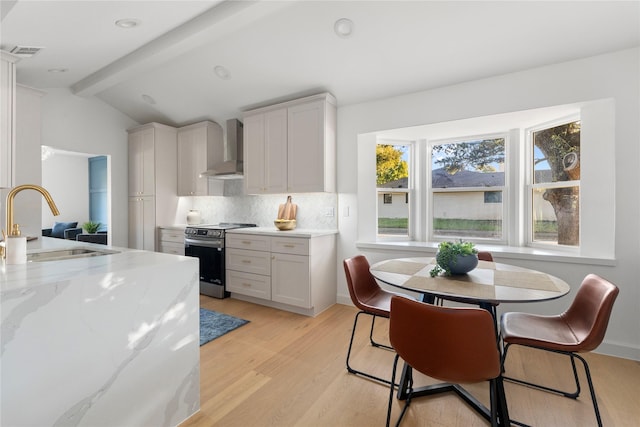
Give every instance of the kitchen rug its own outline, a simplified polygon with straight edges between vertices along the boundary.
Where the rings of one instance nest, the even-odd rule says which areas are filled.
[[[249,322],[249,321],[213,311],[201,308],[200,309],[200,346],[201,346]]]

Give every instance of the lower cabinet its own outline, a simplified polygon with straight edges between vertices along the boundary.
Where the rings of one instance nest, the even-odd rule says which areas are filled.
[[[250,301],[303,314],[314,316],[335,303],[336,296],[335,249],[335,235],[299,237],[277,237],[265,235],[228,232],[226,238],[226,287],[236,298],[250,297]]]
[[[158,252],[180,255],[184,255],[184,229],[163,227],[158,227]]]

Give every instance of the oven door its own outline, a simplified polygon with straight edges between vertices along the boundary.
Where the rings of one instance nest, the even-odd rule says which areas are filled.
[[[230,295],[225,290],[225,264],[224,249],[222,241],[214,240],[207,240],[185,239],[185,255],[199,258],[200,293],[209,296],[217,298],[224,298]]]

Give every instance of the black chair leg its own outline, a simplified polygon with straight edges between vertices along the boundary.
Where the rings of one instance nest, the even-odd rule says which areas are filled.
[[[602,427],[602,422],[597,402],[597,400],[593,384],[592,379],[588,365],[585,359],[580,356],[576,354],[571,355],[577,357],[582,363],[584,367],[589,387],[593,405],[597,421],[599,427]],[[572,360],[573,362],[573,357]]]
[[[396,354],[394,358],[392,376],[391,382],[395,385],[390,386],[390,390],[388,404],[388,408],[386,422],[386,427],[390,427],[390,420],[391,418],[394,389],[396,387],[400,387],[400,384],[395,384],[396,378],[397,365],[399,360],[399,355]],[[395,425],[397,427],[399,426],[411,402],[412,395],[413,389],[413,379],[411,375],[409,377],[407,396],[406,400],[399,417]]]
[[[353,369],[350,364],[350,355],[352,350],[353,342],[357,326],[359,316],[362,314],[371,315],[375,320],[375,316],[369,313],[361,311],[356,314],[355,318],[348,350],[346,361],[346,365],[348,372],[354,374],[363,376],[367,378],[391,385],[392,384],[397,385],[393,382],[373,375],[359,370]],[[378,345],[375,347],[382,347],[393,348],[382,345]],[[373,321],[372,323],[372,330],[373,328]]]
[[[369,338],[370,338],[370,342],[372,346],[380,348],[384,348],[390,350],[394,350],[393,347],[382,344],[375,341],[374,342],[373,335],[375,323],[376,315],[370,315],[372,316],[372,320]],[[370,314],[368,313],[364,312],[366,313],[364,314]]]
[[[537,347],[525,346],[526,347],[547,351],[568,356],[571,362],[576,388],[576,392],[568,392],[514,378],[504,376],[503,378],[508,381],[539,389],[545,391],[555,393],[569,398],[576,399],[579,397],[581,390],[579,379],[575,362],[575,358],[577,358],[582,362],[588,382],[591,397],[598,426],[601,427],[602,423],[594,388],[589,368],[586,360],[576,353],[566,352],[541,348]],[[504,365],[506,361],[507,353],[510,344],[506,344],[504,347],[504,352],[502,362],[502,369],[504,373]]]

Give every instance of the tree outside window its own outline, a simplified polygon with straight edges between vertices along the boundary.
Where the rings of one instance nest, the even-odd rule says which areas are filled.
[[[531,189],[532,225],[532,242],[556,243],[560,245],[579,246],[580,223],[579,219],[580,205],[579,189],[580,183],[580,121],[574,121],[569,123],[543,129],[532,132],[533,164],[533,172]]]
[[[408,236],[409,228],[409,210],[408,195],[409,169],[408,162],[409,146],[401,144],[377,144],[376,149],[376,184],[378,196],[378,235]]]

